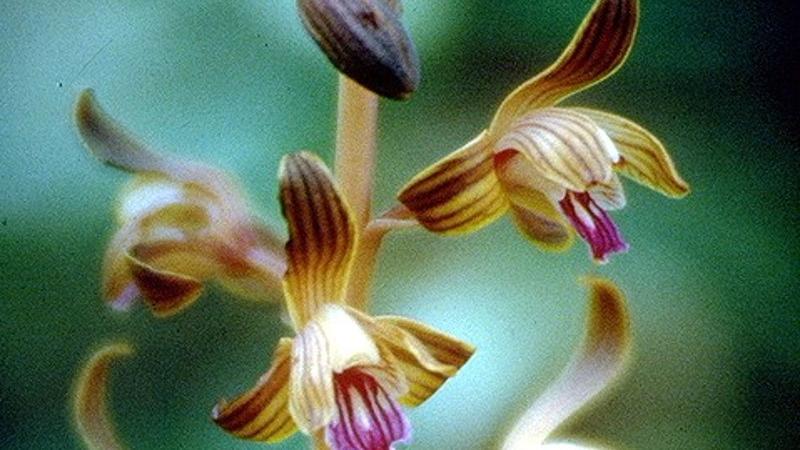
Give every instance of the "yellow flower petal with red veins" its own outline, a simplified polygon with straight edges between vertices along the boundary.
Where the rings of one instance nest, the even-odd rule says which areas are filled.
[[[572,362],[560,376],[530,407],[516,423],[506,438],[502,448],[506,450],[518,450],[538,448],[556,428],[595,398],[603,391],[620,375],[630,352],[631,344],[631,329],[628,310],[624,296],[614,283],[605,279],[589,277],[587,283],[590,289],[588,318],[583,346],[576,353]]]
[[[481,228],[497,218],[507,210],[508,204],[493,168],[491,142],[485,132],[460,149],[452,153],[414,177],[398,194],[398,198],[414,215],[423,226],[432,231],[453,235],[467,233]]]
[[[203,289],[202,281],[192,277],[169,271],[157,269],[128,254],[129,266],[137,287],[155,315],[159,317],[168,317],[186,308],[199,298]]]
[[[292,340],[288,338],[283,338],[279,342],[272,358],[272,365],[265,375],[261,377],[255,387],[230,402],[222,401],[215,407],[212,413],[212,418],[220,427],[233,434],[242,438],[272,443],[285,439],[296,431],[297,427],[289,412],[288,406],[289,396],[289,379],[291,364],[291,352]]]
[[[280,198],[283,214],[288,222],[289,238],[286,247],[288,262],[286,273],[283,280],[288,311],[296,330],[301,329],[317,312],[321,306],[327,303],[342,303],[357,241],[355,224],[348,205],[339,193],[327,168],[317,157],[309,153],[302,152],[284,157],[280,170]]]
[[[681,178],[664,146],[658,139],[642,127],[627,119],[606,112],[584,108],[571,108],[589,117],[605,130],[616,145],[621,155],[621,159],[616,165],[617,170],[634,180],[667,196],[679,198],[688,194],[690,189],[687,183]]]
[[[515,151],[509,151],[498,154],[495,158],[495,167],[503,188],[511,203],[512,217],[519,230],[535,244],[543,249],[551,251],[561,251],[570,247],[574,240],[574,234],[571,227],[567,223],[563,215],[554,205],[552,200],[545,191],[551,190],[555,187],[541,184],[541,180],[532,168],[529,159]],[[554,195],[559,196],[563,195],[561,188]]]
[[[108,374],[111,365],[118,359],[132,355],[133,349],[126,343],[115,343],[106,345],[96,351],[84,366],[76,382],[73,398],[73,411],[77,429],[86,447],[92,450],[120,450],[125,448],[116,435],[115,428],[111,420],[107,406]]]
[[[606,133],[589,118],[572,110],[561,108],[544,108],[529,114],[517,120],[496,146],[498,152],[515,150],[530,159],[536,174],[563,188],[577,192],[585,191],[594,185],[608,182],[613,175],[612,163],[618,160],[619,156],[615,146]]]
[[[353,309],[348,309],[349,313],[354,317],[375,340],[378,345],[390,354],[389,364],[403,374],[409,390],[399,400],[410,407],[419,405],[436,392],[447,379],[455,374],[474,352],[475,348],[467,343],[413,320],[394,316],[382,316],[373,318]]]
[[[489,130],[493,135],[502,134],[514,120],[536,109],[555,105],[566,97],[597,83],[611,75],[623,64],[629,53],[633,43],[638,22],[639,5],[637,0],[597,0],[570,43],[556,62],[544,71],[515,89],[503,102],[496,113]]]

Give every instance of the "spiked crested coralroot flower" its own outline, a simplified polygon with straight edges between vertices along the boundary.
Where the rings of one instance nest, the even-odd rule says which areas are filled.
[[[357,226],[348,206],[340,195],[323,163],[310,153],[298,153],[284,158],[280,172],[280,198],[290,237],[286,247],[288,266],[283,282],[287,307],[297,337],[282,339],[275,350],[271,367],[252,389],[230,402],[221,401],[214,410],[213,418],[222,428],[242,438],[276,443],[299,430],[313,437],[317,448],[329,447],[340,450],[388,450],[397,442],[410,440],[411,427],[400,404],[415,406],[426,400],[467,361],[474,351],[472,346],[417,322],[399,317],[372,317],[347,305],[345,294],[358,240]]]
[[[281,277],[285,269],[285,259],[280,240],[252,215],[234,183],[221,171],[197,163],[182,161],[153,152],[135,139],[101,109],[90,90],[84,90],[79,96],[75,110],[77,127],[86,147],[102,161],[135,174],[133,182],[122,192],[116,217],[120,227],[109,243],[103,262],[103,297],[116,309],[127,309],[136,298],[143,297],[156,315],[168,317],[189,305],[199,297],[206,281],[215,280],[239,296],[261,300],[273,300],[279,297]]]
[[[631,347],[631,338],[629,314],[623,294],[611,281],[599,278],[590,277],[586,280],[590,290],[589,303],[589,313],[583,345],[575,354],[569,366],[523,414],[517,421],[506,436],[502,445],[502,450],[559,449],[589,449],[594,447],[572,442],[549,442],[552,432],[591,402],[617,379],[624,369]]]
[[[639,6],[636,0],[597,0],[568,47],[554,64],[517,88],[502,102],[489,127],[472,141],[414,177],[399,193],[399,199],[428,230],[445,234],[460,234],[480,229],[509,210],[522,233],[544,249],[557,250],[568,248],[573,240],[573,230],[589,243],[594,260],[604,262],[611,253],[625,251],[628,247],[607,211],[621,209],[626,203],[618,172],[670,197],[681,197],[689,193],[689,187],[678,174],[663,145],[645,129],[625,118],[594,109],[556,106],[563,99],[608,77],[623,64],[632,46],[638,22]]]

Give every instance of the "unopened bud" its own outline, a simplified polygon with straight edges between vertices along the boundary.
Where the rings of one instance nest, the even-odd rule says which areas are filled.
[[[328,58],[338,70],[371,91],[388,98],[403,99],[415,91],[419,83],[419,60],[410,37],[399,18],[399,1],[393,0],[298,0],[300,14],[306,28]]]

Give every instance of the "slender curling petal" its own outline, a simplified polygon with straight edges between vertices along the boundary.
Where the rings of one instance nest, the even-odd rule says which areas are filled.
[[[491,147],[492,143],[485,131],[460,149],[452,153],[414,177],[398,194],[398,199],[412,212],[420,223],[429,230],[445,234],[457,235],[477,230],[493,221],[507,210],[509,206],[493,167]]]
[[[563,214],[555,208],[551,200],[545,192],[554,188],[551,183],[542,183],[542,179],[532,170],[530,160],[515,151],[507,151],[498,154],[495,158],[495,167],[502,186],[511,203],[511,210],[515,224],[524,235],[541,248],[552,251],[560,251],[569,248],[574,242],[572,229],[568,225]],[[562,195],[563,189],[557,189],[555,195]]]
[[[681,178],[664,146],[656,137],[640,126],[627,119],[602,111],[585,108],[571,108],[590,118],[608,133],[609,137],[614,141],[621,155],[620,161],[615,166],[617,170],[634,180],[669,197],[679,198],[688,194],[690,189],[687,183]]]
[[[608,183],[613,175],[613,163],[619,160],[619,155],[614,144],[605,132],[588,117],[568,109],[560,108],[543,108],[527,115],[516,121],[511,129],[498,143],[496,147],[498,151],[516,150],[528,158],[537,174],[558,186],[574,191],[585,191],[598,184]]]
[[[288,437],[296,431],[297,427],[289,412],[288,404],[289,398],[289,378],[291,366],[291,358],[292,340],[288,338],[282,338],[279,342],[272,359],[272,364],[269,370],[259,380],[255,387],[230,402],[221,401],[217,404],[212,413],[212,418],[220,427],[241,438],[268,442],[278,442]]]
[[[611,75],[623,64],[629,53],[633,43],[638,22],[639,5],[637,0],[597,0],[570,43],[555,63],[544,71],[520,86],[505,99],[498,110],[490,127],[490,133],[502,132],[516,119],[538,108],[553,106],[568,96],[599,82]]]
[[[349,207],[339,193],[330,173],[322,161],[310,153],[302,152],[283,157],[280,170],[280,199],[283,213],[288,223],[289,239],[286,245],[288,265],[284,280],[287,308],[296,330],[302,329],[324,303],[343,303],[349,271],[351,267],[357,240],[355,224]]]
[[[609,280],[591,277],[586,280],[590,290],[589,303],[589,311],[586,333],[582,347],[576,354],[572,362],[556,381],[537,399],[515,424],[507,436],[503,445],[503,450],[518,450],[538,448],[556,428],[577,412],[608,387],[621,373],[631,347],[630,321],[625,299],[620,290]]]
[[[73,410],[77,430],[85,446],[91,450],[121,450],[125,448],[118,438],[107,407],[108,373],[111,365],[120,358],[130,356],[134,350],[126,343],[115,343],[105,345],[92,355],[83,368],[77,380],[73,398],[74,403]]]
[[[245,210],[242,200],[238,196],[235,188],[223,173],[208,166],[164,156],[152,150],[142,143],[107,113],[103,109],[97,102],[92,89],[85,89],[79,95],[74,112],[76,126],[85,146],[100,160],[117,168],[138,174],[145,173],[161,174],[175,181],[194,183],[197,187],[201,186],[221,199],[223,204],[229,205],[232,209]]]

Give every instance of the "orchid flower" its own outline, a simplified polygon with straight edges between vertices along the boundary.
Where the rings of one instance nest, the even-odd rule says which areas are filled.
[[[474,351],[472,346],[410,319],[390,316],[373,317],[349,306],[345,293],[359,237],[355,219],[323,163],[309,152],[285,156],[280,169],[280,202],[288,224],[289,240],[286,246],[287,270],[283,279],[284,296],[296,337],[282,339],[275,350],[271,366],[255,387],[230,402],[221,401],[214,410],[213,419],[224,429],[242,438],[270,442],[279,442],[299,430],[314,437],[318,447],[328,446],[336,450],[389,450],[396,443],[410,440],[411,427],[400,404],[415,406],[426,400],[467,361]]]
[[[593,258],[604,263],[610,254],[627,250],[628,246],[607,211],[621,209],[625,204],[625,197],[617,172],[668,196],[683,197],[690,189],[678,174],[663,145],[645,129],[625,118],[594,109],[556,106],[564,99],[608,77],[622,65],[631,49],[638,23],[639,7],[637,0],[597,0],[569,45],[555,63],[514,90],[501,104],[488,128],[467,144],[415,176],[399,193],[399,199],[426,229],[443,234],[462,234],[480,229],[509,210],[521,233],[546,250],[568,249],[573,240],[573,229],[589,244]]]
[[[280,279],[286,267],[280,240],[251,214],[244,199],[235,185],[222,171],[196,163],[183,161],[155,153],[136,140],[100,108],[89,89],[79,95],[75,111],[77,127],[86,147],[104,162],[135,174],[134,180],[122,193],[116,215],[119,228],[108,245],[103,264],[103,297],[116,309],[126,309],[137,297],[143,297],[156,315],[165,316],[173,314],[189,305],[199,297],[206,281],[215,280],[239,296],[255,299],[275,299],[280,289]]]
[[[549,440],[551,433],[607,389],[623,370],[631,347],[631,336],[629,315],[624,297],[618,288],[609,280],[591,277],[586,280],[590,289],[588,318],[584,342],[567,368],[526,411],[513,426],[502,444],[502,450],[561,449],[589,449],[593,447],[571,442],[553,442]]]

